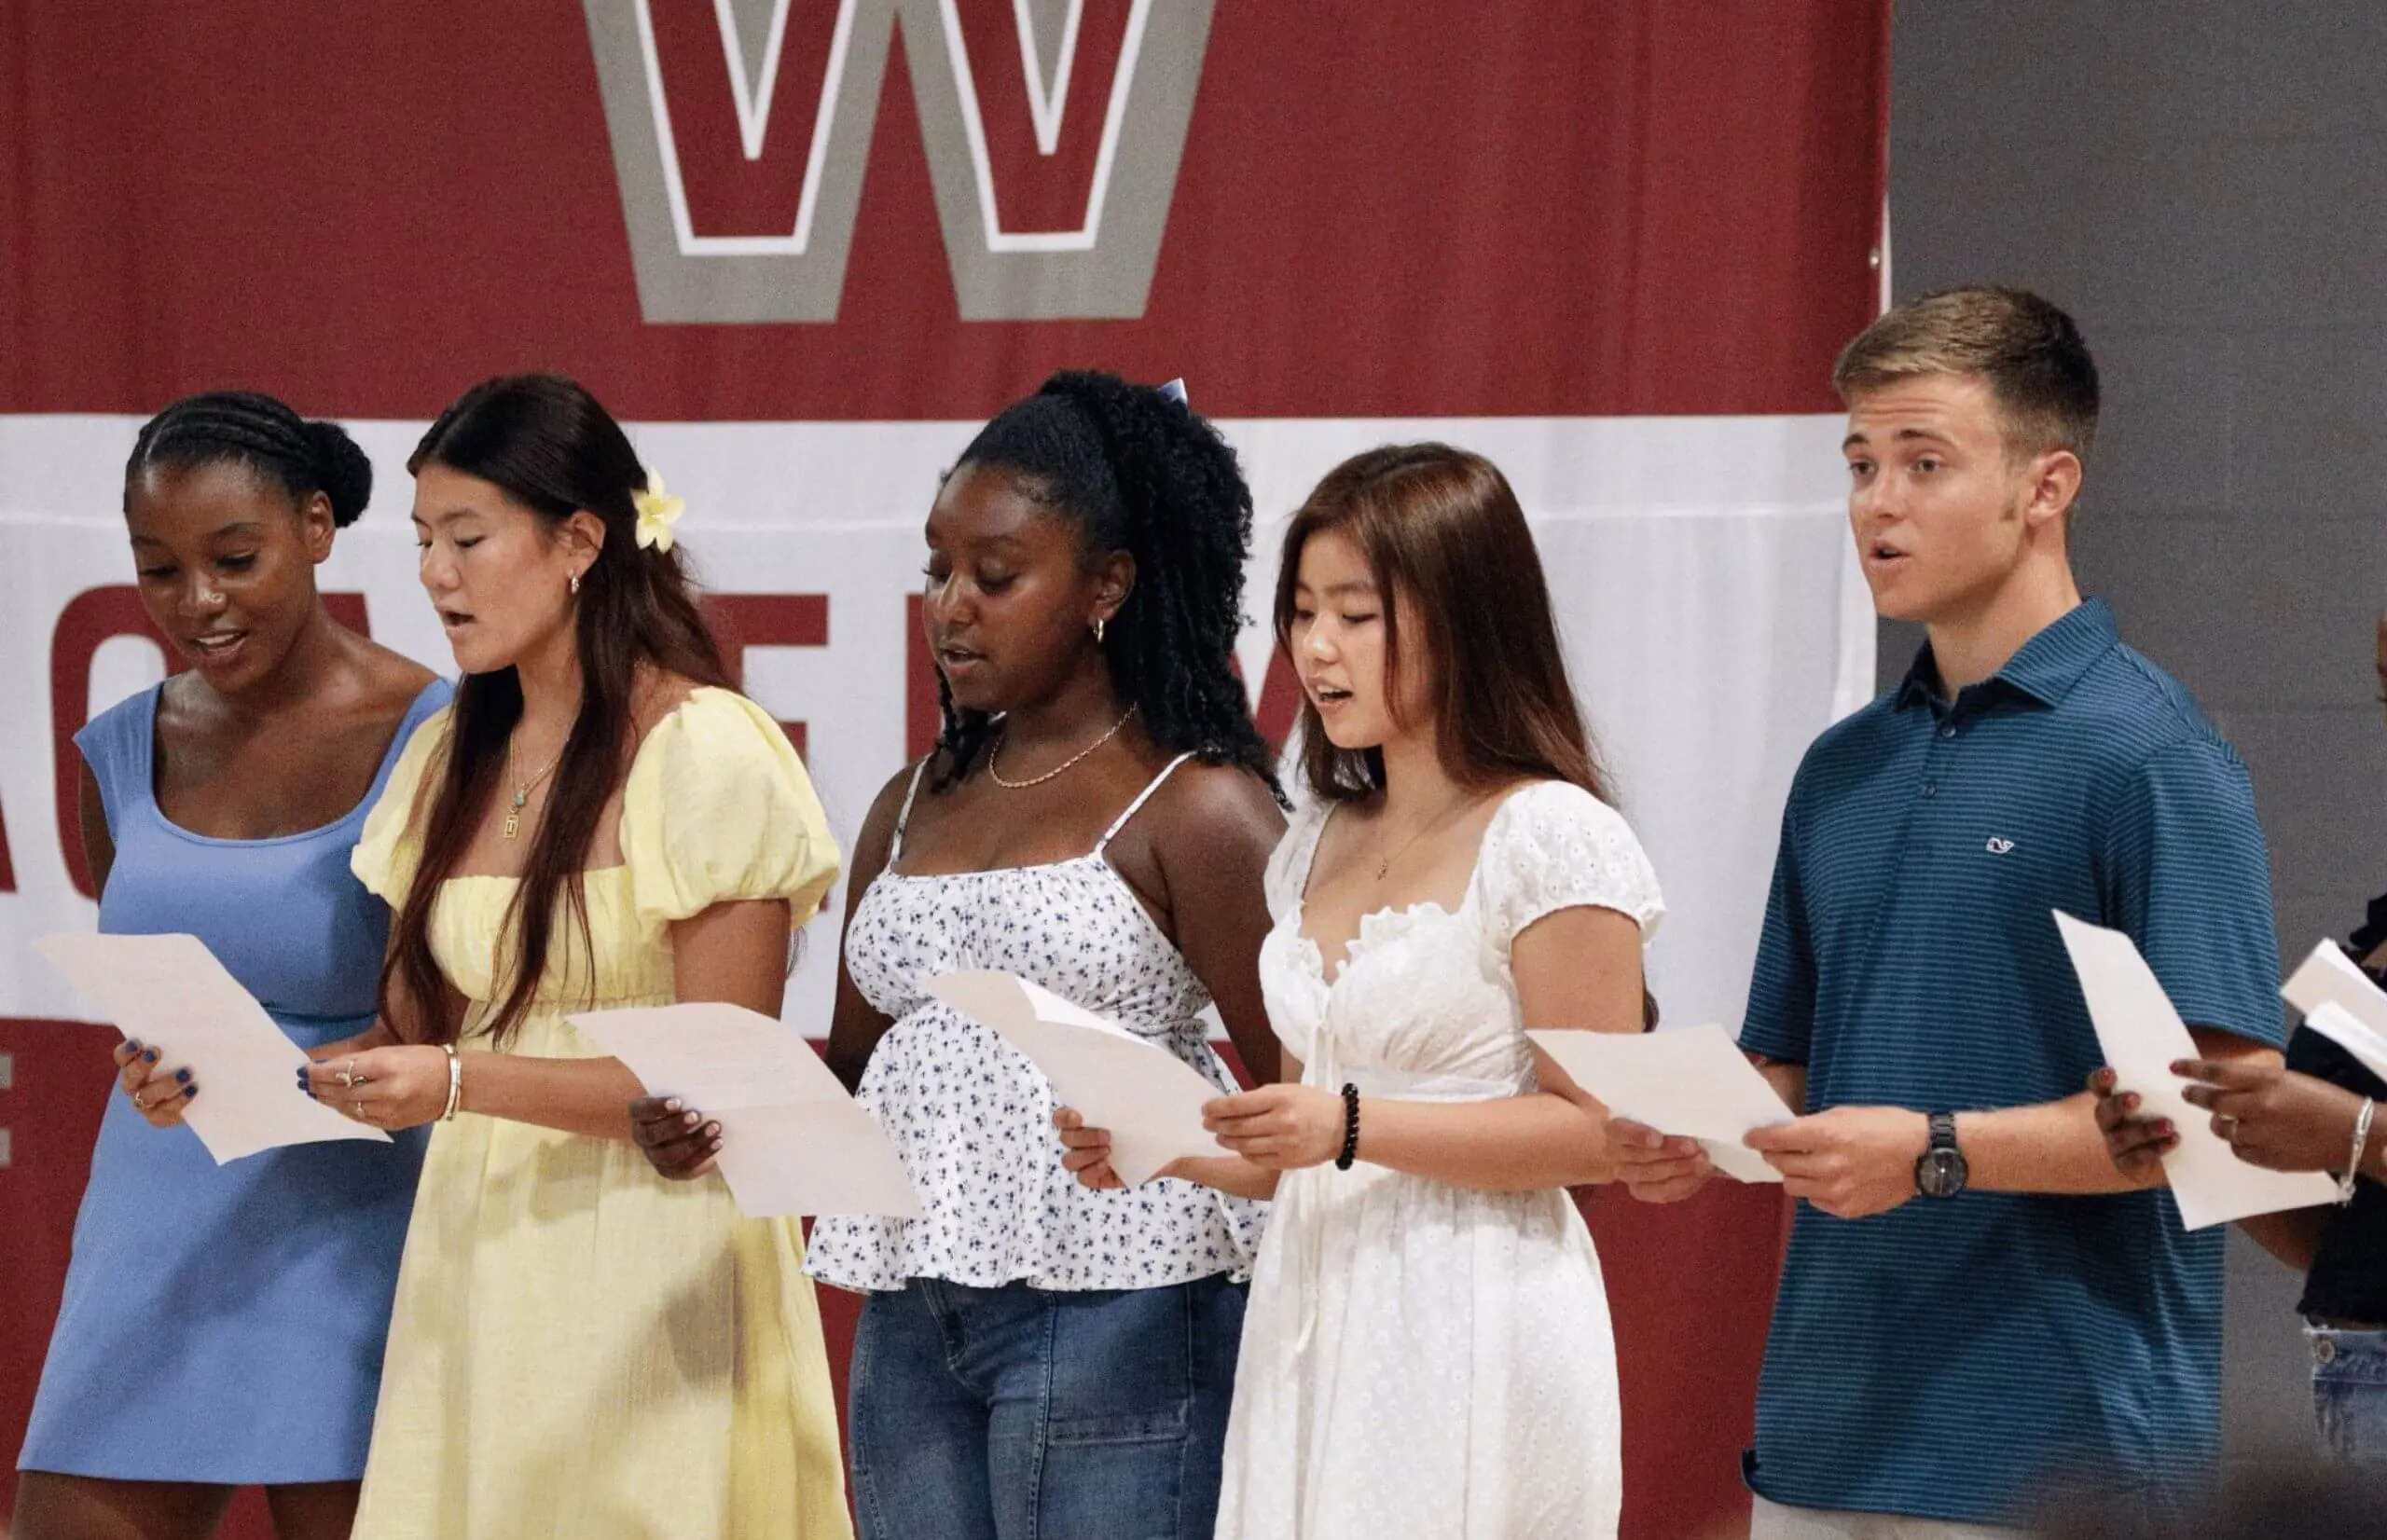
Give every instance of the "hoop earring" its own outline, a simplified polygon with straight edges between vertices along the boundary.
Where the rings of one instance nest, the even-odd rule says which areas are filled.
[[[1098,646],[1103,644],[1105,636],[1106,623],[1103,618],[1097,617],[1093,624],[1093,634]]]

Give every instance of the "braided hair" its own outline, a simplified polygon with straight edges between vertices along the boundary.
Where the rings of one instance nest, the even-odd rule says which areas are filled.
[[[338,423],[305,419],[278,399],[251,392],[210,392],[178,400],[147,421],[140,430],[126,469],[126,497],[149,468],[190,469],[221,462],[240,462],[279,486],[297,503],[319,491],[326,495],[335,528],[350,526],[365,512],[374,479],[370,461]]]
[[[1251,719],[1244,687],[1233,664],[1253,518],[1252,498],[1234,452],[1216,430],[1175,397],[1106,373],[1067,370],[994,418],[965,448],[959,464],[1003,468],[1017,474],[1020,491],[1047,511],[1080,526],[1083,558],[1091,563],[1124,548],[1136,562],[1136,584],[1106,629],[1102,644],[1115,689],[1138,712],[1151,737],[1164,749],[1249,769],[1279,794],[1272,756]],[[985,713],[958,709],[941,677],[940,790],[966,777],[989,742],[992,720]]]

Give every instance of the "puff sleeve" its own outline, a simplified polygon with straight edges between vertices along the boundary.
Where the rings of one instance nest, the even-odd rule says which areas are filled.
[[[1515,937],[1539,918],[1566,908],[1593,907],[1613,910],[1635,920],[1645,942],[1654,934],[1665,910],[1654,871],[1622,815],[1579,787],[1552,781],[1513,792],[1487,831],[1479,873],[1489,938],[1504,960]]]
[[[797,927],[817,915],[839,872],[840,854],[808,776],[778,723],[753,703],[729,690],[699,689],[652,729],[639,749],[626,784],[620,834],[637,910],[645,919],[669,923],[725,901],[786,899]]]
[[[350,857],[351,870],[363,886],[395,910],[404,904],[421,858],[421,831],[417,823],[417,803],[424,781],[444,755],[452,731],[452,708],[443,708],[425,719],[414,731],[383,784],[382,791],[366,818],[360,839]]]

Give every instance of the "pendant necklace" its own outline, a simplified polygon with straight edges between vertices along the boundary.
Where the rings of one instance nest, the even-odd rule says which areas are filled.
[[[511,794],[506,814],[502,828],[502,838],[510,841],[516,839],[519,832],[522,813],[531,791],[552,773],[560,762],[561,750],[547,765],[528,780],[517,783]],[[511,745],[509,741],[507,759],[509,777],[511,763]]]
[[[1469,801],[1469,793],[1463,792],[1432,817],[1421,824],[1402,845],[1388,855],[1379,852],[1374,876],[1376,883],[1385,880],[1392,863],[1405,854],[1426,832],[1439,825],[1455,810]]]

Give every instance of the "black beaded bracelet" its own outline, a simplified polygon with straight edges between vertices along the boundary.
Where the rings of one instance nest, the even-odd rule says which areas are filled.
[[[1337,1169],[1348,1171],[1355,1161],[1359,1138],[1359,1093],[1355,1083],[1345,1082],[1342,1088],[1345,1117],[1345,1127],[1343,1144],[1334,1162]]]

